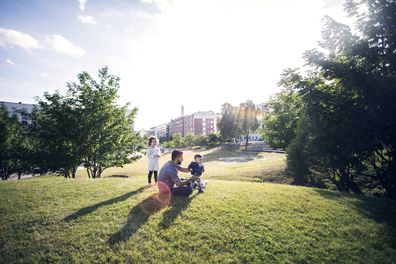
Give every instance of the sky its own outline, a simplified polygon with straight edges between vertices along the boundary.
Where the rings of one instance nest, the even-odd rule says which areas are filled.
[[[316,47],[321,37],[322,19],[326,14],[344,23],[349,23],[343,11],[343,1],[337,0],[114,0],[70,0],[66,1],[44,0],[0,0],[0,101],[35,103],[34,96],[42,96],[44,92],[66,91],[66,83],[76,81],[77,72],[86,71],[96,76],[98,69],[106,65],[110,67],[110,72],[121,77],[118,104],[129,103],[139,109],[135,125],[136,129],[146,129],[163,123],[180,115],[180,106],[184,105],[186,114],[210,110],[219,112],[223,103],[238,104],[250,99],[257,103],[265,102],[280,89],[277,84],[283,69],[303,66],[302,52]]]

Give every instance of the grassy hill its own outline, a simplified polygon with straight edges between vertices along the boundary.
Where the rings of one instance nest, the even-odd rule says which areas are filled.
[[[184,161],[183,165],[186,166],[193,160],[193,156],[198,153],[204,155],[204,160],[206,172],[205,179],[249,181],[266,181],[275,178],[278,180],[285,167],[285,155],[274,153],[256,153],[240,151],[230,151],[219,148],[214,148],[207,150],[189,150],[184,152]],[[145,157],[132,164],[127,165],[122,168],[111,168],[104,171],[103,177],[118,177],[123,176],[135,178],[141,177],[147,174],[147,159]],[[163,155],[160,159],[160,167],[170,159],[170,153]],[[85,169],[80,169],[77,173],[77,177],[88,178]],[[288,181],[282,177],[281,181]]]
[[[126,172],[132,178],[107,178],[92,180],[81,177],[77,179],[66,179],[59,177],[47,177],[18,181],[0,182],[0,191],[2,198],[0,204],[0,263],[22,262],[27,263],[53,263],[58,262],[73,263],[139,263],[143,262],[160,263],[255,263],[394,263],[396,259],[396,204],[392,201],[295,186],[247,181],[254,173],[258,175],[268,170],[266,163],[275,153],[263,158],[226,164],[211,152],[213,156],[213,162],[207,156],[207,173],[210,183],[204,194],[193,194],[190,198],[174,198],[168,207],[162,207],[155,195],[156,189],[146,186],[145,172],[135,172],[132,164]],[[240,171],[249,171],[250,166],[256,168],[241,176]],[[228,172],[233,172],[229,180],[225,180]],[[228,167],[221,172],[214,169]],[[114,169],[114,173],[119,174],[121,169]],[[187,152],[187,159],[194,152]],[[246,170],[238,168],[246,165]],[[137,170],[142,166],[136,163]],[[107,176],[113,175],[110,169]]]

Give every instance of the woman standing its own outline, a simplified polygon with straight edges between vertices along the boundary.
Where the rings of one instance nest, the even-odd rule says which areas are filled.
[[[147,155],[149,163],[148,166],[148,171],[149,169],[148,176],[148,183],[151,184],[152,175],[154,174],[154,178],[156,184],[157,180],[157,179],[159,167],[159,158],[161,154],[160,148],[158,147],[159,143],[159,140],[154,136],[150,136],[148,143]]]

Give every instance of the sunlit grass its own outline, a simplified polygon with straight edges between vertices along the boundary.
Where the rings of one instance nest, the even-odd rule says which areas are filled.
[[[206,172],[204,173],[203,178],[208,179],[233,180],[252,181],[260,180],[264,178],[277,176],[283,172],[285,165],[285,155],[276,153],[254,153],[239,151],[225,151],[220,148],[214,148],[207,150],[188,150],[184,151],[184,159],[183,166],[187,166],[192,161],[195,154],[199,153],[203,155]],[[126,176],[134,178],[139,177],[146,178],[148,162],[146,157],[143,158],[131,164],[126,165],[121,168],[110,168],[104,171],[103,177],[116,176]],[[163,155],[160,159],[160,167],[170,159],[170,153]],[[87,178],[86,170],[80,169],[77,173],[78,177]],[[184,174],[185,178],[189,175]]]
[[[395,240],[396,214],[396,203],[387,200],[339,193],[317,189],[277,184],[216,180],[212,180],[205,193],[185,199],[174,199],[169,207],[146,213],[145,206],[156,188],[145,188],[145,177],[132,178],[74,179],[65,179],[61,177],[47,177],[21,181],[0,182],[0,190],[3,196],[0,206],[1,223],[0,228],[0,263],[54,263],[59,262],[70,263],[245,263],[392,263],[396,258]]]

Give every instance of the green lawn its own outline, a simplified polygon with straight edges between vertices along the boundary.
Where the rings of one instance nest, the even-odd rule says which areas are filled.
[[[109,170],[110,174],[128,174],[130,178],[106,178],[91,180],[81,177],[77,179],[65,179],[61,177],[46,177],[17,181],[0,182],[0,191],[2,198],[0,205],[0,263],[145,263],[340,263],[396,263],[396,203],[390,200],[343,194],[330,191],[286,185],[245,181],[249,178],[269,170],[266,157],[276,159],[281,157],[277,154],[264,154],[264,158],[226,164],[217,157],[216,151],[205,154],[207,161],[206,177],[211,181],[204,194],[194,194],[189,198],[179,198],[171,200],[170,207],[163,208],[156,198],[156,189],[145,186],[146,181],[144,161],[125,168]],[[186,152],[187,159],[194,153]]]
[[[225,151],[220,148],[213,148],[211,149],[202,151],[198,150],[192,150],[184,151],[184,159],[183,166],[187,166],[193,159],[194,155],[198,153],[204,155],[204,161],[206,172],[203,177],[206,179],[229,180],[252,181],[262,181],[267,179],[271,181],[283,173],[285,165],[285,155],[274,153],[248,153],[241,151]],[[103,177],[113,177],[126,176],[134,178],[138,178],[147,173],[147,157],[143,158],[134,163],[127,165],[122,168],[111,168],[104,171]],[[160,167],[170,159],[170,153],[163,155],[160,159]],[[80,169],[77,173],[77,177],[88,178],[85,169]],[[281,182],[288,182],[282,176]]]

